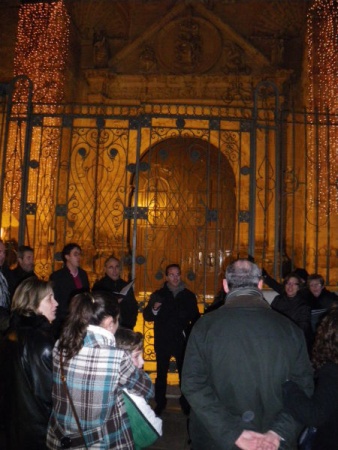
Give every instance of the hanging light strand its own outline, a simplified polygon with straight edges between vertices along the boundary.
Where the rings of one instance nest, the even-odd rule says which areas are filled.
[[[22,75],[28,76],[33,82],[33,98],[36,103],[40,102],[52,104],[61,102],[64,98],[65,69],[68,56],[69,40],[69,30],[70,20],[63,0],[48,3],[31,3],[21,5],[19,12],[19,18],[14,65],[14,72],[15,76]]]
[[[317,122],[314,117],[310,117],[310,146],[308,166],[308,171],[310,183],[310,201],[312,206],[317,202],[321,211],[328,215],[332,211],[338,212],[338,124],[337,120],[338,108],[338,4],[336,0],[315,0],[309,11],[307,19],[307,38],[308,54],[309,106],[311,111],[317,111]],[[316,131],[314,126],[318,127]]]

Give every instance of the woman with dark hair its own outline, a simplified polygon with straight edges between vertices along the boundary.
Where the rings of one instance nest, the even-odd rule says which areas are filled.
[[[272,300],[271,306],[273,309],[290,318],[295,323],[303,330],[309,347],[312,341],[311,326],[311,311],[310,307],[306,302],[300,292],[303,285],[302,280],[296,273],[291,273],[286,276],[283,282],[284,290],[283,294],[278,295]]]
[[[4,338],[1,342],[0,355],[1,390],[4,403],[1,407],[3,413],[7,450],[46,450],[46,441],[47,427],[52,405],[52,353],[55,341],[51,329],[51,323],[55,318],[57,303],[54,297],[51,283],[32,277],[26,279],[20,283],[16,290],[12,301],[10,325]]]
[[[114,334],[118,328],[119,310],[117,302],[106,292],[80,293],[72,299],[66,321],[59,340],[55,346],[53,354],[53,371],[54,375],[53,392],[53,407],[47,435],[47,447],[52,450],[74,447],[102,449],[130,450],[134,448],[133,439],[128,417],[125,410],[122,393],[124,388],[149,400],[153,395],[153,386],[151,380],[145,373],[134,366],[128,352],[116,348]]]
[[[316,427],[317,430],[311,450],[337,450],[338,440],[338,307],[333,307],[321,322],[316,335],[312,356],[312,361],[315,372],[316,388],[312,398],[308,398],[295,382],[289,381],[284,384],[284,400],[285,406],[289,413],[298,421],[308,427]]]

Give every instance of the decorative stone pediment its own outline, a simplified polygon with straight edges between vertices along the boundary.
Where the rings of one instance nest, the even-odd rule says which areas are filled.
[[[193,75],[205,73],[247,74],[261,71],[270,66],[269,60],[264,56],[246,40],[238,34],[234,30],[201,4],[197,4],[193,7],[181,3],[169,13],[110,59],[109,66],[117,73],[136,73],[149,74],[159,72],[165,74],[189,74]]]
[[[290,71],[281,70],[275,66],[256,48],[231,27],[200,3],[190,5],[181,1],[177,6],[130,43],[125,46],[108,60],[106,68],[86,70],[86,77],[90,87],[89,96],[91,101],[113,100],[140,101],[188,101],[202,99],[206,102],[211,101],[244,104],[251,101],[252,87],[263,79],[273,80],[280,88],[290,75]]]

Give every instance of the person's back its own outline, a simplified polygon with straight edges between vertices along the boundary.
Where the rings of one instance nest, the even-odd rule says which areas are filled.
[[[225,305],[217,310],[203,317],[195,324],[188,342],[183,370],[182,389],[192,407],[190,430],[194,450],[222,450],[236,449],[235,443],[247,429],[264,434],[271,430],[283,439],[280,448],[287,449],[293,448],[299,428],[289,415],[282,414],[282,383],[291,378],[299,380],[307,392],[311,393],[313,383],[311,366],[307,354],[306,345],[302,331],[287,318],[272,310],[258,289],[252,287],[229,290]]]
[[[268,430],[274,418],[281,408],[281,384],[293,376],[293,365],[302,351],[304,344],[302,331],[286,318],[264,306],[254,306],[246,308],[233,307],[228,304],[200,320],[195,326],[203,331],[203,341],[199,341],[199,347],[211,365],[208,375],[224,405],[228,407],[233,413],[244,418],[245,413],[254,413],[249,422],[253,424],[255,429],[263,432]],[[308,364],[305,353],[303,363]],[[219,346],[215,346],[215,342],[219,342]],[[212,370],[218,367],[222,370]]]
[[[109,294],[101,292],[77,294],[71,301],[70,310],[60,337],[53,351],[53,406],[47,434],[47,447],[52,450],[59,450],[62,443],[67,443],[70,438],[73,447],[85,447],[82,434],[85,438],[87,447],[105,450],[112,449],[130,450],[134,449],[130,424],[123,403],[122,389],[126,388],[148,400],[153,394],[152,382],[148,376],[133,365],[129,354],[122,350],[116,348],[114,334],[118,326],[118,316],[119,310],[117,302],[111,301]],[[64,379],[66,380],[69,396],[65,392]],[[75,413],[81,424],[81,430],[77,423]]]

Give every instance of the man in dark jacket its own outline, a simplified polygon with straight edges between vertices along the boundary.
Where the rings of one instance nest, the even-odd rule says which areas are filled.
[[[11,270],[11,278],[9,287],[10,289],[10,293],[11,297],[13,297],[15,290],[20,283],[24,280],[28,278],[33,276],[37,277],[34,271],[34,250],[30,246],[24,245],[18,246],[17,257],[17,266]]]
[[[50,279],[52,281],[53,285],[54,296],[59,305],[57,311],[56,318],[53,324],[54,333],[56,338],[58,338],[64,321],[68,313],[69,302],[73,296],[79,293],[89,291],[89,281],[86,271],[80,267],[81,253],[82,251],[80,246],[75,243],[70,243],[65,245],[62,251],[62,259],[64,264],[63,268],[56,271],[51,274]]]
[[[105,276],[96,282],[94,284],[92,291],[103,291],[108,292],[114,296],[119,303],[120,311],[120,324],[121,326],[132,330],[136,324],[138,312],[138,305],[132,286],[124,296],[119,296],[118,294],[122,289],[128,285],[128,282],[124,280],[120,277],[121,269],[121,264],[120,260],[113,256],[110,256],[105,262]]]
[[[305,297],[311,309],[311,324],[314,334],[321,320],[325,315],[328,310],[335,304],[338,304],[338,296],[334,293],[325,288],[325,284],[323,276],[319,274],[311,274],[308,278],[307,284],[308,288],[306,289],[307,293]]]
[[[156,354],[157,368],[157,375],[155,386],[156,414],[160,415],[163,410],[166,406],[166,398],[167,376],[171,356],[175,357],[179,377],[181,378],[181,374],[187,337],[192,326],[199,317],[199,312],[195,294],[186,288],[184,283],[181,280],[181,272],[179,264],[171,264],[166,267],[166,281],[163,287],[152,294],[148,304],[143,313],[145,321],[154,321],[154,345]],[[187,413],[189,408],[183,395],[180,400],[183,411]]]
[[[288,379],[296,380],[309,396],[313,389],[313,373],[308,356],[303,332],[289,319],[272,310],[260,291],[262,284],[260,269],[253,263],[247,260],[238,260],[227,267],[224,288],[227,293],[225,305],[201,318],[195,325],[188,341],[182,375],[182,391],[191,405],[190,426],[190,434],[194,450],[222,450],[262,448],[295,450],[297,435],[301,429],[295,420],[283,411],[282,384]]]

